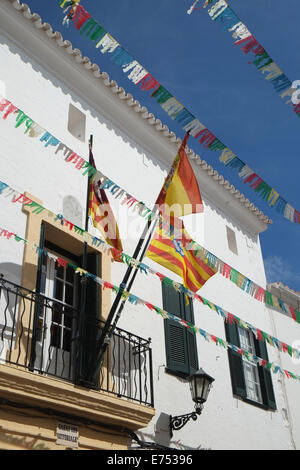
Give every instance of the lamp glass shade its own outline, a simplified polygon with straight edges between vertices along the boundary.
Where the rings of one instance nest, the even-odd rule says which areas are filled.
[[[200,404],[204,403],[207,399],[212,383],[214,379],[203,371],[203,369],[200,369],[194,374],[190,377],[190,387],[192,398],[194,402]]]

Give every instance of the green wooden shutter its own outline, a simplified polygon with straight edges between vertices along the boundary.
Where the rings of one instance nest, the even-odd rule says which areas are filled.
[[[186,337],[184,333],[184,327],[175,321],[167,319],[164,321],[165,333],[166,356],[167,362],[167,367],[170,371],[188,374],[188,355]],[[163,308],[170,313],[182,318],[182,310],[180,293],[162,283]]]
[[[191,331],[186,329],[186,333],[188,345],[188,349],[189,357],[188,355],[189,361],[189,374],[191,375],[198,371],[199,367],[198,366],[198,356],[197,352],[196,335]]]
[[[180,293],[176,291],[171,287],[167,286],[166,284],[162,283],[162,291],[163,303],[164,309],[173,314],[181,318],[182,318],[182,305]]]
[[[86,283],[86,298],[84,314],[84,320],[82,324],[81,340],[79,346],[80,370],[80,380],[87,381],[92,381],[96,387],[98,379],[88,377],[88,372],[91,366],[91,360],[95,357],[97,341],[101,334],[99,321],[100,315],[100,288],[98,284],[89,277],[88,280],[84,280]],[[87,255],[87,263],[86,270],[92,274],[99,276],[99,255],[96,253],[91,253]],[[79,299],[81,299],[81,284],[79,287]]]
[[[170,371],[174,372],[178,372],[184,374],[189,375],[189,366],[188,351],[187,338],[183,326],[174,321],[170,320],[165,320],[165,341],[166,345],[167,367]]]
[[[46,262],[47,258],[45,254],[43,253],[39,255],[38,260],[37,278],[36,283],[36,292],[39,293],[45,293],[46,271]],[[45,244],[45,225],[43,222],[41,225],[40,232],[40,236],[39,249],[44,250]]]
[[[242,361],[242,357],[236,352],[231,349],[228,349],[229,362],[233,393],[235,395],[245,398],[247,394],[246,393],[246,386],[245,381]],[[240,347],[239,337],[238,332],[237,325],[233,323],[225,322],[226,337],[228,342],[236,346]]]
[[[261,387],[263,398],[263,403],[273,410],[277,409],[276,404],[274,391],[272,381],[271,372],[265,368],[258,366],[261,383]],[[264,341],[256,341],[257,355],[263,359],[268,361],[267,347]]]
[[[190,375],[195,372],[198,368],[197,350],[195,334],[187,329],[186,327],[181,325],[176,321],[167,319],[164,323],[165,329],[165,337],[167,364],[167,368],[172,372],[186,375]],[[162,286],[163,300],[163,306],[165,310],[189,322],[193,323],[193,308],[191,300],[188,306],[185,305],[185,297],[175,290],[174,289],[163,284]]]
[[[186,328],[185,328],[188,346],[189,371],[190,375],[194,373],[199,369],[198,364],[198,358],[196,338],[196,334],[192,331]],[[184,319],[191,324],[195,324],[194,318],[194,314],[193,303],[191,299],[187,299],[186,295],[181,295],[182,309],[184,313]]]

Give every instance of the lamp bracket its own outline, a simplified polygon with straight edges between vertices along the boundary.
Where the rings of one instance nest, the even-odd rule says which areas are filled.
[[[197,420],[198,415],[202,414],[201,413],[202,409],[201,407],[196,407],[195,411],[186,414],[175,416],[169,416],[170,432],[171,437],[173,437],[173,430],[178,430],[183,428],[187,422],[191,419],[195,421]]]

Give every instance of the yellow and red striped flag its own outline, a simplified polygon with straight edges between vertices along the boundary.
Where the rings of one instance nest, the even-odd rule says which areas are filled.
[[[192,168],[185,151],[186,144],[189,136],[187,132],[174,161],[168,175],[157,199],[156,203],[163,214],[178,217],[191,214],[203,212],[203,203],[197,181]]]
[[[179,218],[175,224],[174,234],[170,237],[163,231],[161,227],[157,227],[156,232],[148,249],[146,256],[161,265],[175,273],[182,278],[184,287],[196,293],[205,283],[209,279],[216,273],[216,270],[207,265],[205,262],[195,256],[193,251],[186,249],[186,245],[193,241],[188,233],[185,229],[182,221]]]
[[[106,242],[118,250],[123,251],[122,243],[120,238],[118,226],[104,189],[101,188],[101,179],[98,173],[96,173],[90,182],[88,214],[92,219],[94,227],[98,229],[102,234]],[[89,161],[92,166],[96,168],[91,149],[90,150],[90,154]]]

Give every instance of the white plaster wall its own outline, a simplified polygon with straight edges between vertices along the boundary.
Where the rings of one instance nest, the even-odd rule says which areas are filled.
[[[300,433],[299,410],[299,382],[291,379],[285,379],[278,376],[278,394],[283,401],[283,405],[280,411],[282,415],[284,425],[290,434],[290,439],[294,448],[299,449],[300,447]],[[268,307],[267,311],[270,318],[272,328],[271,333],[274,336],[280,339],[291,346],[300,350],[300,325],[284,315]],[[300,359],[292,358],[287,354],[282,354],[276,351],[275,350],[274,356],[276,361],[282,368],[300,376]]]
[[[113,112],[110,120],[97,110],[90,107],[88,94],[84,100],[76,88],[76,78],[61,82],[58,77],[59,71],[53,69],[53,74],[11,43],[3,33],[0,37],[0,78],[5,84],[7,98],[30,115],[33,119],[77,153],[88,159],[87,145],[74,138],[67,130],[68,105],[72,103],[84,112],[87,118],[87,136],[94,135],[94,156],[98,167],[128,192],[151,207],[161,187],[169,162],[160,163],[156,152],[138,143],[141,136],[128,135],[115,124],[116,116]],[[216,379],[211,394],[201,417],[174,434],[172,445],[194,448],[231,449],[291,449],[293,442],[284,411],[287,407],[281,384],[273,374],[273,379],[278,411],[269,412],[243,402],[233,397],[227,355],[226,351],[198,337],[199,364]],[[44,148],[41,143],[24,135],[22,128],[14,129],[14,120],[11,115],[6,121],[0,118],[0,179],[22,192],[29,191],[43,201],[43,205],[55,213],[62,212],[63,198],[72,194],[80,203],[84,212],[86,189],[86,179],[51,148]],[[258,235],[251,232],[232,215],[230,204],[227,212],[221,211],[204,190],[205,213],[187,218],[186,227],[196,241],[251,279],[264,287],[265,277]],[[118,326],[147,338],[152,337],[154,387],[156,415],[144,433],[163,444],[170,445],[166,416],[189,412],[193,408],[187,383],[164,372],[166,364],[163,323],[161,317],[142,307],[127,304]],[[273,323],[265,307],[218,274],[208,281],[199,294],[261,329],[272,334]],[[117,201],[111,200],[119,223],[125,253],[132,254],[145,220],[135,217],[133,212],[120,207]],[[12,280],[19,283],[23,253],[21,245],[0,239],[0,272],[4,272]],[[0,225],[24,237],[26,220],[19,207],[0,197]],[[224,321],[207,307],[195,302],[195,322],[198,327],[225,339]],[[162,306],[161,285],[158,279],[139,274],[131,292],[158,306]],[[293,430],[298,435],[299,407],[297,400],[298,383],[292,381],[287,384],[287,393],[290,398],[290,411],[293,415]],[[294,323],[277,315],[275,320],[279,340],[292,341],[294,334]],[[226,224],[234,230],[237,238],[238,256],[228,250],[226,234]],[[114,262],[111,282],[119,284],[127,267],[123,265]],[[146,258],[146,263],[175,280],[181,279]],[[268,348],[270,362],[278,359],[275,349]],[[283,357],[286,368],[294,370],[295,366]],[[83,73],[81,80],[84,85],[86,79]],[[128,120],[134,119],[128,111]],[[87,93],[93,93],[87,85]],[[90,228],[91,233],[99,234]],[[63,54],[58,48],[57,54]],[[98,94],[102,93],[99,85]]]

